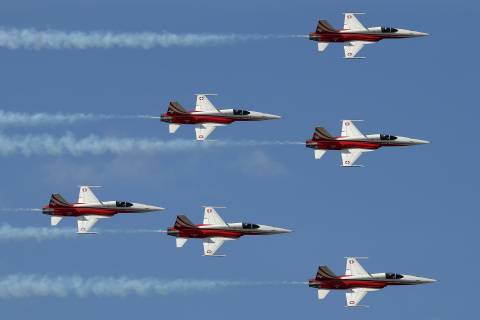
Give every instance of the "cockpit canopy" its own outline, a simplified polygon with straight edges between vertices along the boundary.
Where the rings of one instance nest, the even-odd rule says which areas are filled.
[[[129,202],[116,201],[116,207],[129,207],[133,206],[133,204]]]
[[[383,140],[396,140],[397,138],[396,136],[390,135],[380,134],[380,139]]]
[[[233,114],[236,115],[246,115],[250,114],[250,112],[246,110],[241,110],[233,109]]]
[[[242,223],[242,228],[245,229],[258,229],[260,226],[256,224],[248,223]]]
[[[398,32],[398,29],[387,27],[381,27],[382,34],[383,33],[393,33]]]
[[[400,274],[392,273],[385,273],[386,280],[387,279],[402,279],[404,276]]]

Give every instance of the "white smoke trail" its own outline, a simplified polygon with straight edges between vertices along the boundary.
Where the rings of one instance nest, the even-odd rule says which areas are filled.
[[[290,36],[258,35],[224,34],[209,34],[205,33],[197,34],[177,34],[166,32],[157,33],[153,32],[140,32],[116,33],[99,31],[85,32],[79,31],[67,32],[55,30],[38,31],[32,28],[26,29],[6,28],[4,27],[0,29],[0,47],[5,47],[12,50],[22,48],[39,50],[44,49],[77,49],[100,48],[105,49],[116,47],[136,48],[149,49],[157,46],[164,47],[176,46],[189,47],[193,46],[195,47],[215,45],[233,44],[240,41],[257,40],[261,40],[275,38],[285,38]]]
[[[25,212],[38,211],[42,211],[41,209],[35,208],[0,208],[0,211],[15,212]]]
[[[0,110],[0,127],[9,127],[13,126],[20,127],[35,126],[58,125],[65,125],[83,121],[95,121],[113,119],[123,119],[146,118],[154,118],[154,117],[145,115],[129,116],[94,114],[77,113],[73,114],[64,114],[58,113],[54,114],[44,113],[37,113],[33,114],[7,111]]]
[[[34,227],[27,227],[23,228],[13,227],[5,223],[0,226],[0,242],[29,240],[34,239],[40,242],[47,240],[51,240],[61,238],[73,238],[77,237],[81,238],[86,235],[77,235],[77,228],[42,227],[44,228]],[[163,232],[163,230],[145,229],[98,229],[99,234],[116,234],[120,233],[125,234],[150,233]]]
[[[67,153],[76,156],[81,156],[86,153],[98,155],[107,153],[120,154],[132,154],[142,152],[148,153],[189,151],[194,150],[208,149],[215,147],[239,147],[277,145],[281,145],[304,144],[304,143],[284,141],[257,141],[251,140],[203,142],[181,139],[166,141],[151,139],[123,138],[117,138],[113,137],[101,138],[95,135],[91,135],[82,139],[76,139],[72,133],[68,132],[63,136],[58,138],[45,134],[41,135],[9,136],[5,135],[0,132],[0,154],[5,156],[20,153],[26,156],[35,155],[49,155],[58,156]]]
[[[34,239],[38,241],[50,240],[60,238],[72,238],[77,236],[76,230],[72,229],[62,228],[43,228],[31,227],[21,228],[13,227],[7,224],[0,225],[0,242],[13,241],[19,241],[23,240]]]
[[[274,283],[218,280],[197,280],[191,279],[163,280],[152,277],[147,278],[133,279],[126,277],[118,277],[120,278],[98,276],[89,278],[85,278],[77,275],[69,276],[48,276],[15,274],[0,278],[0,298],[6,299],[11,298],[25,298],[35,296],[44,296],[66,297],[69,295],[75,295],[81,298],[91,295],[99,297],[125,297],[131,295],[136,295],[144,297],[152,295],[167,295],[177,293],[190,293],[195,291],[202,292],[214,292],[228,287],[243,286],[252,286],[270,284],[276,284]]]

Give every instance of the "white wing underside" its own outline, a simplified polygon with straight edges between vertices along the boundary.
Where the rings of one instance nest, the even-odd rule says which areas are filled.
[[[362,29],[364,30],[368,28],[366,28],[359,22],[354,13],[344,13],[345,17],[344,22],[344,29],[354,30],[358,29]]]
[[[90,189],[90,187],[88,186],[80,186],[80,189],[78,203],[98,204],[102,204],[102,202],[100,202]]]
[[[346,297],[347,307],[367,307],[365,306],[359,306],[358,303],[365,297],[368,292],[381,290],[380,289],[364,288],[354,288],[350,289],[346,289],[345,291]]]
[[[221,218],[213,207],[205,207],[203,224],[206,225],[227,225]]]
[[[78,233],[90,233],[88,232],[100,219],[109,218],[110,218],[110,216],[92,215],[85,215],[83,216],[79,216],[77,220],[78,228]]]
[[[356,148],[351,148],[347,149],[343,149],[341,150],[342,162],[342,166],[353,166],[354,162],[365,152],[370,152],[375,150],[373,150]]]
[[[197,96],[196,107],[195,111],[212,112],[219,112],[219,110],[214,107],[212,103],[208,100],[207,96],[203,94],[198,94]]]
[[[222,126],[226,126],[229,124],[213,123],[197,123],[196,125],[195,123],[196,139],[199,140],[204,140],[214,131],[216,127]]]
[[[222,246],[225,241],[235,240],[234,238],[216,237],[207,237],[209,238],[204,238],[203,242],[204,250],[204,255],[207,256],[214,256],[216,251]]]
[[[376,42],[366,41],[349,41],[344,43],[345,58],[365,58],[363,57],[355,57],[358,52],[362,49],[364,45],[371,44],[375,43]]]

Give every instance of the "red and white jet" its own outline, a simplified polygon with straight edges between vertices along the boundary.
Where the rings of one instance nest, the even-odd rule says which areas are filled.
[[[340,137],[334,137],[323,127],[316,127],[312,140],[306,140],[306,147],[315,149],[315,159],[320,159],[327,150],[341,150],[342,162],[344,167],[363,167],[360,165],[353,165],[356,160],[365,152],[375,151],[377,148],[388,146],[408,146],[424,144],[428,144],[428,141],[392,135],[380,134],[364,135],[354,126],[353,121],[364,121],[362,120],[343,120],[342,132]]]
[[[160,116],[161,121],[169,123],[169,132],[173,133],[179,128],[181,124],[195,124],[196,140],[205,140],[213,131],[217,127],[226,126],[235,121],[256,121],[278,119],[282,117],[274,115],[252,111],[232,109],[217,110],[208,99],[207,96],[214,96],[217,94],[196,94],[197,96],[195,111],[186,111],[178,102],[174,101],[170,103],[167,113]]]
[[[91,186],[80,186],[78,203],[69,203],[59,194],[52,194],[50,202],[48,206],[43,207],[42,212],[44,214],[51,215],[51,225],[55,226],[61,221],[63,217],[77,217],[78,229],[78,233],[83,234],[93,234],[97,232],[88,232],[99,219],[109,218],[118,213],[130,213],[151,212],[164,210],[164,208],[142,204],[119,201],[110,201],[100,202],[90,189]]]
[[[249,223],[225,223],[216,212],[214,208],[226,208],[224,207],[215,207],[209,206],[205,208],[203,224],[199,225],[195,225],[184,215],[178,215],[174,227],[167,230],[167,235],[176,236],[176,247],[182,247],[189,238],[203,238],[204,256],[212,256],[221,257],[225,255],[215,255],[215,252],[222,246],[225,241],[235,240],[245,235],[267,235],[285,233],[291,232],[291,230]]]
[[[364,45],[375,43],[383,39],[388,39],[409,38],[426,36],[430,34],[420,32],[402,29],[398,29],[389,27],[380,27],[366,28],[359,22],[355,16],[355,14],[365,14],[363,13],[344,13],[345,17],[344,24],[344,28],[337,30],[330,25],[326,20],[319,20],[316,32],[310,33],[309,39],[318,42],[318,51],[324,51],[327,46],[332,42],[339,42],[344,43],[345,57],[343,58],[365,58],[363,57],[355,57],[356,54],[362,49]]]
[[[369,292],[380,290],[387,286],[400,285],[412,285],[430,283],[436,282],[438,280],[408,275],[404,275],[396,273],[377,273],[371,274],[365,271],[363,267],[356,260],[361,258],[347,257],[346,271],[346,275],[340,276],[335,275],[327,266],[319,266],[317,273],[316,278],[309,281],[309,287],[318,288],[318,298],[323,300],[331,290],[345,290],[347,307],[366,307],[357,305],[365,296]]]

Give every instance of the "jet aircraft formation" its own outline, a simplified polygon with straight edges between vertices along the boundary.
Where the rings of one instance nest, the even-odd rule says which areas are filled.
[[[318,289],[318,298],[323,299],[332,290],[345,290],[348,307],[356,307],[368,292],[380,290],[387,286],[431,283],[437,280],[393,273],[379,273],[371,274],[365,271],[355,257],[348,257],[345,275],[337,276],[326,266],[320,266],[315,278],[309,281],[309,286]],[[265,235],[290,233],[291,230],[246,222],[227,223],[219,216],[215,209],[224,207],[205,206],[203,224],[195,225],[184,215],[178,215],[174,225],[166,231],[167,235],[176,237],[176,247],[182,247],[189,238],[203,238],[204,256],[217,257],[216,252],[226,241],[235,240],[245,235]],[[91,190],[92,186],[80,186],[78,202],[69,204],[59,193],[52,194],[49,204],[42,209],[43,213],[51,216],[51,225],[55,226],[65,217],[77,217],[78,234],[93,234],[89,231],[100,219],[109,218],[119,213],[136,213],[162,211],[162,207],[122,201],[99,201]],[[427,141],[385,134],[363,135],[352,122],[361,120],[343,120],[341,136],[334,137],[323,127],[317,127],[312,138],[306,141],[306,147],[314,149],[315,159],[320,159],[327,150],[341,150],[342,167],[360,167],[354,162],[365,152],[373,151],[385,146],[410,146],[430,143]],[[219,110],[207,99],[214,94],[197,94],[195,111],[187,111],[176,101],[170,102],[167,112],[161,115],[160,120],[169,124],[169,132],[174,134],[182,124],[195,125],[196,141],[205,141],[218,126],[226,126],[236,121],[255,121],[279,119],[281,116],[240,109],[227,109]],[[414,31],[385,27],[366,28],[357,19],[354,13],[345,13],[344,29],[335,30],[325,19],[319,21],[316,31],[309,35],[310,40],[318,41],[318,50],[322,51],[332,42],[344,42],[345,58],[355,58],[364,45],[375,43],[383,39],[421,37],[429,34]]]

